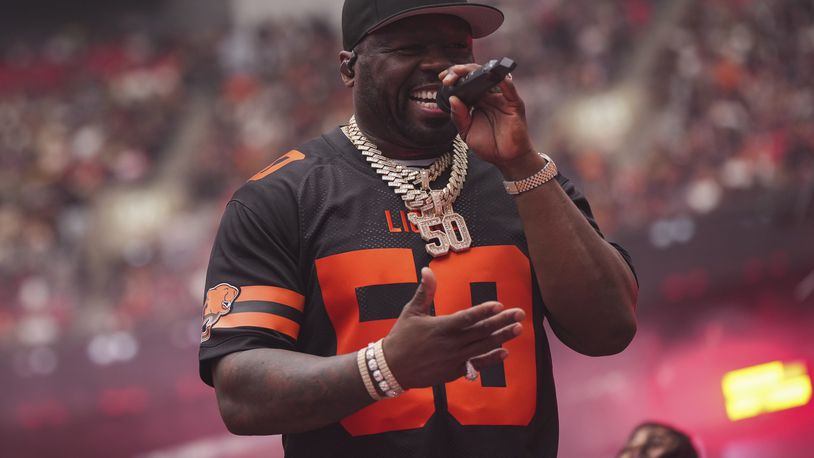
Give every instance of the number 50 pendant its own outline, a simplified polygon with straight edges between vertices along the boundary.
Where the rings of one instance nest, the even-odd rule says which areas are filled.
[[[471,246],[472,240],[464,219],[461,215],[453,212],[448,212],[439,217],[437,216],[419,216],[415,214],[409,214],[410,221],[418,227],[422,239],[429,242],[424,249],[433,257],[437,257],[447,255],[450,249],[455,252],[463,251],[467,249]]]

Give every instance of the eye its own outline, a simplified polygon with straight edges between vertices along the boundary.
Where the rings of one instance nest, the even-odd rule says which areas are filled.
[[[466,43],[451,43],[446,46],[446,51],[450,56],[458,58],[459,57],[466,57],[470,55],[472,51],[471,47]]]
[[[413,56],[418,54],[422,51],[422,47],[418,45],[408,45],[406,46],[399,47],[395,49],[395,53],[402,55],[409,56]]]

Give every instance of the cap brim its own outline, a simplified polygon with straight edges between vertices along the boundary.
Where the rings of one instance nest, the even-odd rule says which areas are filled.
[[[459,17],[465,21],[470,25],[473,38],[481,38],[489,35],[496,31],[502,24],[504,20],[504,16],[502,12],[496,8],[487,5],[466,3],[457,3],[453,4],[442,4],[415,8],[403,11],[395,15],[386,18],[370,28],[367,33],[373,32],[402,19],[414,16],[430,14],[440,14],[451,15]]]

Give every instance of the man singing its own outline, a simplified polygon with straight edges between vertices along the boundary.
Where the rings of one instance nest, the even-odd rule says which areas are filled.
[[[531,142],[522,101],[510,75],[470,107],[451,96],[451,114],[438,107],[436,93],[476,69],[471,40],[491,34],[503,23],[503,14],[492,6],[449,0],[345,0],[342,19],[343,49],[339,54],[341,81],[353,92],[354,110],[349,122],[286,153],[246,183],[227,205],[210,259],[200,353],[200,376],[216,389],[221,414],[229,430],[237,434],[283,434],[287,457],[556,457],[558,423],[550,354],[543,323],[547,318],[557,337],[574,350],[590,356],[621,352],[635,335],[636,280],[626,250],[603,239],[585,198],[557,170],[555,160],[536,149]]]

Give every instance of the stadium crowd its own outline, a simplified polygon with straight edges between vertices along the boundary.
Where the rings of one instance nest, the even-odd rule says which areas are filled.
[[[652,117],[656,120],[649,156],[632,172],[614,175],[608,186],[612,196],[609,212],[618,223],[633,228],[640,227],[657,219],[685,214],[705,214],[719,210],[725,201],[745,192],[793,191],[798,201],[773,203],[778,207],[791,207],[800,213],[813,211],[810,202],[814,176],[814,53],[814,7],[811,3],[779,0],[768,2],[719,0],[711,2],[695,2],[670,32],[669,47],[665,49],[651,78]]]
[[[338,32],[331,23],[316,18],[268,20],[256,28],[229,28],[204,41],[147,27],[124,28],[117,34],[97,37],[90,30],[67,27],[35,40],[3,42],[0,52],[0,292],[7,302],[0,312],[0,343],[32,348],[53,345],[66,335],[131,330],[140,320],[162,316],[187,319],[201,299],[205,259],[223,203],[242,181],[302,140],[346,120],[351,96],[336,76]],[[793,0],[722,0],[696,2],[675,21],[663,21],[666,2],[639,0],[616,2],[523,0],[508,8],[510,28],[475,50],[479,58],[508,54],[521,63],[516,74],[531,117],[540,127],[540,139],[589,196],[602,226],[609,235],[625,232],[651,233],[655,223],[677,217],[685,221],[726,208],[728,201],[749,192],[779,194],[794,188],[799,200],[789,204],[810,211],[814,175],[814,6]],[[98,284],[90,253],[99,249],[93,239],[96,210],[108,190],[149,186],[174,150],[174,141],[184,128],[192,95],[203,96],[211,112],[188,172],[191,199],[171,214],[160,231],[103,258],[107,282]],[[667,45],[656,51],[653,69],[634,81],[646,101],[637,117],[649,128],[634,127],[631,136],[645,142],[634,160],[624,158],[629,143],[608,144],[576,142],[549,122],[575,98],[606,93],[624,84],[642,46],[659,26],[668,30]]]
[[[182,115],[183,98],[178,50],[157,43],[153,36],[145,33],[122,34],[104,38],[67,27],[39,40],[15,40],[4,43],[0,67],[0,231],[0,292],[12,299],[0,312],[0,325],[4,342],[17,342],[34,346],[54,344],[61,332],[72,328],[81,309],[88,279],[81,262],[85,247],[92,244],[88,237],[93,201],[112,186],[140,183],[149,177],[156,162],[160,162],[172,130]]]

